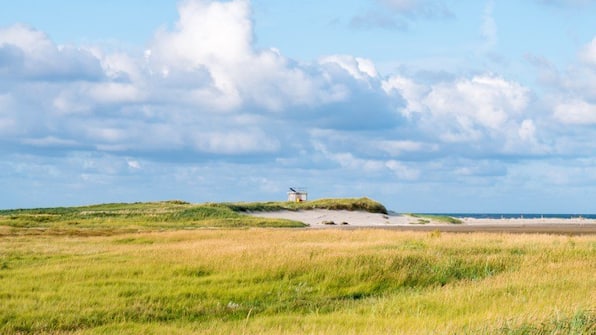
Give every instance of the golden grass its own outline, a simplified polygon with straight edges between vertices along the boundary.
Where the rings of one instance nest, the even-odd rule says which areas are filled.
[[[250,229],[246,230],[204,230],[151,232],[110,236],[9,236],[0,238],[0,334],[29,333],[80,334],[127,333],[299,334],[327,334],[398,333],[403,334],[498,333],[528,324],[541,324],[557,318],[569,318],[578,313],[593,315],[596,308],[596,236],[573,237],[544,235],[441,234],[371,230],[344,231],[328,230]],[[582,329],[594,329],[592,323]]]

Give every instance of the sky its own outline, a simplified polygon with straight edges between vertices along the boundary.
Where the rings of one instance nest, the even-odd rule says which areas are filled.
[[[311,198],[368,196],[399,212],[536,213],[596,213],[596,20],[596,0],[336,0],[318,1],[230,0],[134,0],[120,1],[22,0],[3,2],[0,21],[0,208],[28,208],[179,199],[194,202],[285,200],[288,187],[306,187]]]

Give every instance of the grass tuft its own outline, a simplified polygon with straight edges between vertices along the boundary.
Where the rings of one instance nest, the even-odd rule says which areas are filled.
[[[543,321],[525,321],[520,324],[510,325],[506,324],[492,333],[507,335],[539,335],[554,334],[581,335],[596,334],[596,314],[592,311],[581,310],[570,316],[555,316]]]
[[[418,224],[439,223],[457,224],[460,224],[464,222],[460,219],[449,216],[442,215],[420,214],[414,214],[410,213],[409,216],[416,218],[418,218],[417,222],[414,223]]]

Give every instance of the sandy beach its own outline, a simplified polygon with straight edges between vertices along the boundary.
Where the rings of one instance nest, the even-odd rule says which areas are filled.
[[[596,234],[596,219],[574,218],[515,218],[495,219],[461,218],[462,224],[449,224],[431,220],[424,224],[419,224],[419,218],[408,215],[400,214],[387,215],[383,214],[358,211],[332,210],[317,210],[262,212],[251,213],[250,215],[261,217],[288,219],[303,222],[313,229],[343,229],[376,228],[402,230],[412,230],[429,231],[436,230],[448,232],[490,232],[531,233]]]

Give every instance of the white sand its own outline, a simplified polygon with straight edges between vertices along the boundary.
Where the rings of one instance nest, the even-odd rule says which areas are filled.
[[[334,210],[327,210],[317,209],[315,210],[283,211],[269,212],[256,212],[249,214],[254,216],[270,218],[283,218],[302,222],[309,225],[313,228],[327,228],[335,226],[345,226],[341,223],[347,222],[347,226],[358,227],[401,226],[414,224],[418,222],[419,218],[400,214],[388,215],[358,211]],[[596,224],[596,219],[574,218],[567,219],[559,218],[543,218],[529,219],[525,218],[503,219],[492,219],[462,218],[463,225],[517,225],[540,224],[544,225],[553,224]],[[449,224],[432,221],[424,225],[447,225]],[[327,221],[333,221],[335,225],[322,224]]]
[[[350,226],[362,227],[373,226],[400,225],[404,225],[409,224],[411,217],[401,215],[397,216],[393,215],[391,216],[382,214],[372,213],[362,211],[328,210],[317,209],[313,210],[286,211],[266,212],[260,212],[252,213],[251,215],[260,217],[273,218],[281,218],[293,220],[308,224],[314,228],[322,228],[331,226],[322,223],[326,221],[332,221],[339,225],[345,222]]]

